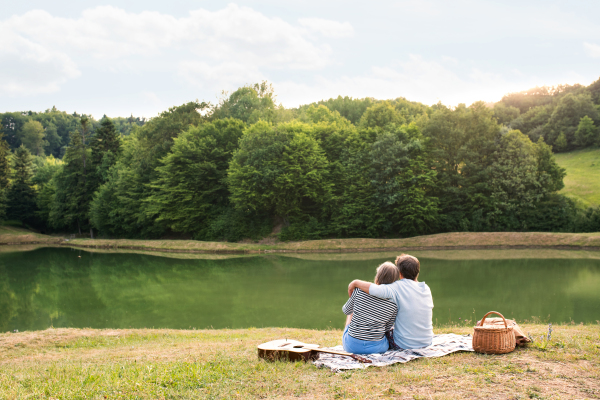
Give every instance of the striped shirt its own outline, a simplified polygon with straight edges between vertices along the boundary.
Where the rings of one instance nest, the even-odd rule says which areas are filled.
[[[378,341],[384,338],[385,332],[390,330],[394,324],[398,309],[395,303],[390,300],[378,298],[370,295],[357,288],[356,288],[349,299],[343,307],[343,312],[347,315],[353,314],[348,330],[348,334],[356,339],[368,341]]]

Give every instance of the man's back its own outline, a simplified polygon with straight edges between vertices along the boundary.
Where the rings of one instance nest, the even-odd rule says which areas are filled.
[[[432,343],[433,334],[432,323],[432,315],[433,303],[430,288],[423,282],[418,282],[407,279],[402,279],[388,285],[371,285],[369,289],[369,294],[377,297],[390,299],[398,306],[398,311],[394,327],[394,340],[398,346],[404,349],[411,349],[427,347]]]

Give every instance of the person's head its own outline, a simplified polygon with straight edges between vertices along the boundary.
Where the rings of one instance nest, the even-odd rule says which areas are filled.
[[[385,262],[378,267],[376,271],[376,275],[374,281],[375,285],[387,284],[391,284],[399,279],[399,272],[397,267],[393,263],[389,262]]]
[[[401,254],[396,258],[395,265],[403,279],[416,280],[419,274],[420,270],[420,265],[419,261],[416,257],[405,254]]]

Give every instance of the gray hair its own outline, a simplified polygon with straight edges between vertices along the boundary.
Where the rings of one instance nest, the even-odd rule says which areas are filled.
[[[383,284],[390,284],[398,280],[400,274],[398,269],[394,263],[388,261],[383,263],[377,268],[374,283],[378,285]]]

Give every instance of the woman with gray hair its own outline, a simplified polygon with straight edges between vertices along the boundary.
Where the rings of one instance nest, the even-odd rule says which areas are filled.
[[[431,290],[425,282],[419,282],[418,278],[420,271],[420,262],[416,257],[406,254],[401,254],[396,260],[395,264],[400,275],[400,279],[390,284],[375,284],[359,280],[352,281],[348,287],[348,293],[350,297],[358,289],[380,299],[393,301],[398,309],[393,331],[393,342],[389,345],[394,349],[417,349],[426,347],[431,345],[433,337],[432,317],[433,303]]]
[[[346,325],[343,335],[343,346],[345,351],[356,354],[382,353],[388,350],[389,344],[386,334],[393,326],[398,310],[396,304],[388,299],[383,299],[369,295],[360,289],[356,288],[344,306],[343,311],[347,316]],[[378,266],[374,282],[378,285],[390,284],[399,279],[399,272],[396,266],[390,262],[386,262]]]

